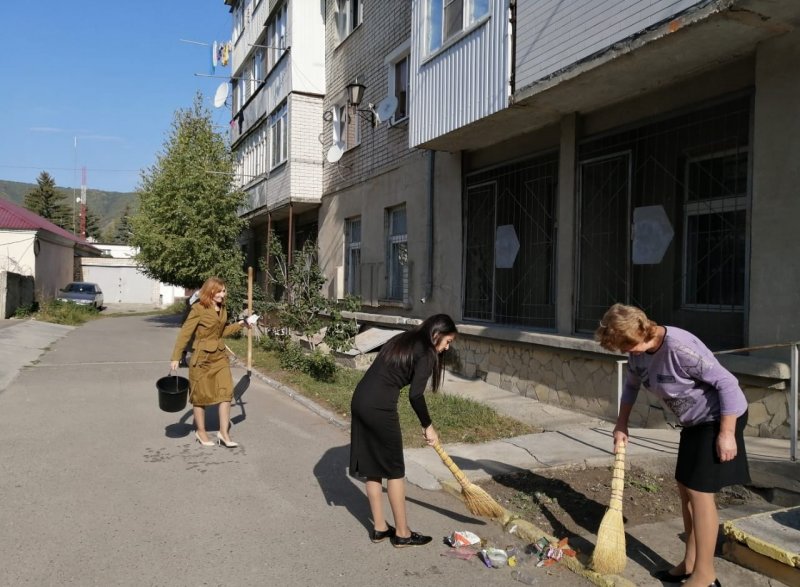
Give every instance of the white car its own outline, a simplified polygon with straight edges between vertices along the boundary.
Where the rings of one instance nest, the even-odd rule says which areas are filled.
[[[65,288],[61,289],[56,299],[60,301],[75,303],[81,305],[88,305],[92,306],[98,310],[102,309],[104,300],[102,291],[99,285],[95,283],[83,282],[71,282]]]

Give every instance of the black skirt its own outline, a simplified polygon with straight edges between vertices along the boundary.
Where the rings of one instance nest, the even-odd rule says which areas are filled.
[[[716,441],[720,428],[720,421],[704,423],[683,428],[681,432],[675,476],[676,480],[688,489],[708,493],[716,493],[724,487],[732,485],[742,485],[750,483],[750,478],[743,433],[749,415],[746,410],[736,421],[735,436],[737,447],[737,454],[732,461],[721,462],[716,452]]]
[[[402,436],[398,410],[363,406],[354,401],[351,405],[351,420],[350,475],[359,477],[397,479],[403,478],[405,473]]]

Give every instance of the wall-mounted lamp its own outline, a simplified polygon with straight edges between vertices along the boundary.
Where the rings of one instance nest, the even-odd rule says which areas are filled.
[[[361,104],[366,86],[356,81],[347,85],[346,88],[348,99],[348,103],[354,107],[356,112],[366,120],[369,120],[373,126],[377,126],[378,122],[373,103],[368,103],[368,109],[360,109],[357,107]]]

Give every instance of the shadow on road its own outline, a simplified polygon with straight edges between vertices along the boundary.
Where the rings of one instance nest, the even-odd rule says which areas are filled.
[[[231,410],[231,420],[232,424],[241,424],[246,418],[246,412],[245,407],[246,403],[242,399],[245,393],[250,386],[251,380],[250,373],[245,373],[236,384],[233,391],[233,398]],[[194,430],[194,425],[192,417],[192,408],[190,405],[187,410],[183,413],[178,422],[165,426],[165,436],[169,438],[183,438],[189,436]],[[206,429],[212,431],[219,430],[219,417],[218,406],[209,406],[206,410]],[[236,415],[233,414],[238,409],[240,413]]]

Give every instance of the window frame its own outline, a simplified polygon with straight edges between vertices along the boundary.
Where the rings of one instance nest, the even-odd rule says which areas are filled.
[[[335,0],[334,9],[335,30],[337,35],[337,46],[346,40],[363,22],[363,0]]]
[[[332,106],[333,120],[333,142],[341,147],[343,152],[346,152],[360,146],[362,137],[361,133],[360,116],[358,115],[355,107],[347,102],[341,102]],[[348,140],[353,135],[353,143]],[[354,130],[352,135],[349,130],[351,128]]]
[[[360,275],[362,239],[361,224],[361,216],[357,216],[345,219],[345,248],[344,271],[344,291],[346,295],[361,296],[361,282]],[[353,239],[354,227],[357,226],[358,237],[357,241]]]
[[[398,101],[398,106],[390,119],[389,123],[393,126],[407,121],[409,117],[409,108],[410,58],[410,40],[408,40],[401,45],[386,57],[385,62],[387,69],[388,90],[387,95],[396,97]],[[398,65],[404,61],[406,65],[405,86],[405,111],[402,117],[397,116],[400,106],[400,100],[397,90],[397,71]]]
[[[469,33],[491,17],[492,11],[492,0],[426,0],[425,13],[424,55],[433,55],[449,46]],[[461,19],[460,27],[447,31],[447,10],[460,7]],[[480,14],[474,14],[479,3],[485,2],[485,10]],[[435,46],[432,34],[435,29],[437,33]],[[437,19],[432,18],[436,13]]]
[[[682,269],[681,300],[681,307],[685,309],[709,311],[728,311],[743,312],[746,299],[746,290],[740,304],[708,303],[689,302],[690,297],[698,298],[696,289],[691,296],[689,290],[693,281],[689,275],[696,275],[699,271],[697,267],[692,267],[692,252],[695,260],[699,255],[697,251],[691,251],[690,219],[694,217],[743,212],[745,216],[745,228],[747,224],[748,204],[748,189],[750,178],[750,148],[739,148],[718,151],[701,156],[688,158],[685,163],[684,199],[682,208],[683,224],[683,252],[681,256]],[[735,156],[746,155],[746,174],[744,178],[744,192],[717,197],[701,198],[691,197],[690,170],[692,164]],[[743,256],[741,270],[746,272],[746,260]]]
[[[385,220],[386,238],[385,242],[386,266],[386,300],[405,302],[407,297],[408,253],[408,219],[406,203],[403,203],[386,209]],[[393,219],[394,215],[402,211],[404,217],[405,233],[393,233],[394,224]],[[398,250],[398,256],[404,254],[405,260],[399,258],[396,266],[393,262],[394,250]],[[398,267],[399,275],[395,275],[395,267]],[[395,294],[396,288],[400,292]]]
[[[288,109],[287,104],[285,101],[275,109],[269,118],[269,141],[270,147],[269,152],[270,172],[288,161]],[[276,132],[279,133],[276,139]]]

